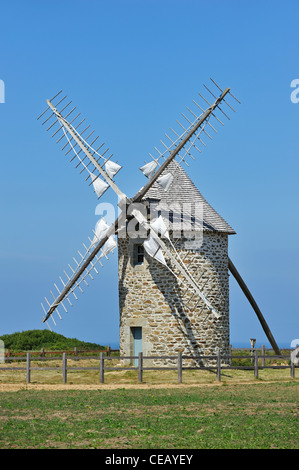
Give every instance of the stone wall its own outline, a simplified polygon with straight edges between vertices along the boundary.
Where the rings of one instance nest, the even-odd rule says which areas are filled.
[[[184,262],[207,298],[221,315],[219,319],[214,318],[203,301],[194,295],[190,294],[184,281],[180,285],[176,278],[168,269],[146,254],[143,265],[134,265],[134,244],[144,239],[123,238],[118,240],[119,272],[120,330],[120,355],[133,355],[133,344],[131,327],[142,326],[143,348],[144,356],[163,355],[176,355],[180,352],[187,355],[214,355],[219,348],[222,354],[229,354],[229,290],[228,267],[228,236],[222,233],[204,232],[200,248],[195,251],[185,247],[190,247],[186,238],[178,239],[176,248]],[[156,365],[165,365],[176,361],[147,360],[143,366]],[[171,266],[174,273],[180,274]]]

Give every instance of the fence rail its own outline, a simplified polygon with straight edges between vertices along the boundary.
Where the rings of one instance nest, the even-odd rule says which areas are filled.
[[[113,353],[119,353],[119,349],[113,349],[109,346],[103,349],[89,350],[81,350],[76,347],[71,350],[45,351],[44,347],[39,351],[29,351],[33,358],[35,356],[41,358],[51,357],[52,359],[54,355],[66,353],[71,356],[78,357],[80,353],[86,354],[95,353],[100,354],[98,353],[102,352],[106,353],[108,357]],[[233,350],[240,351],[251,351],[252,355],[254,350],[261,351],[262,356],[266,354],[266,351],[273,351],[273,348],[267,348],[263,345],[259,348],[233,348],[230,344],[230,354],[232,355]],[[21,358],[26,358],[27,352],[13,352],[9,349],[7,349],[4,354],[4,356],[7,360],[12,359],[16,357]],[[284,348],[285,351],[291,351],[294,349],[288,348]],[[244,356],[235,356],[234,354],[234,358],[240,357],[244,358]],[[160,356],[157,358],[162,358],[165,356]],[[157,357],[152,356],[153,359]]]
[[[137,356],[121,356],[113,357],[107,354],[107,357],[102,349],[99,355],[91,357],[82,357],[76,356],[74,360],[95,359],[99,360],[99,366],[95,367],[86,367],[80,366],[72,367],[68,365],[68,354],[64,351],[61,357],[43,358],[47,360],[62,359],[62,367],[32,367],[32,360],[41,360],[28,352],[25,357],[9,357],[9,362],[13,360],[19,361],[23,359],[26,360],[26,367],[0,367],[0,370],[10,370],[14,371],[19,370],[26,370],[26,380],[29,384],[31,380],[31,372],[41,370],[62,370],[62,382],[67,384],[67,372],[71,370],[95,370],[99,371],[99,379],[100,383],[104,383],[105,371],[112,370],[127,370],[138,371],[138,382],[143,383],[143,372],[151,370],[177,370],[178,378],[178,383],[183,383],[183,370],[203,370],[216,371],[217,381],[221,382],[221,376],[222,370],[253,370],[256,380],[259,376],[259,370],[268,369],[290,369],[290,376],[295,379],[295,365],[292,359],[292,355],[289,356],[259,355],[258,350],[254,350],[252,355],[246,356],[222,355],[218,351],[217,355],[203,356],[190,356],[180,353],[176,356],[144,356],[142,352]],[[111,367],[104,366],[106,361],[116,360],[128,360],[133,361],[138,359],[138,366],[122,367],[123,366]],[[177,366],[160,366],[162,367],[153,366],[145,367],[144,363],[148,360],[154,359],[164,360],[176,360]],[[193,367],[187,366],[183,366],[183,359],[199,361],[210,359],[214,361],[215,365],[200,365]],[[236,358],[249,359],[253,361],[253,366],[235,366],[231,365],[231,361]],[[289,365],[265,365],[265,361],[274,359],[291,361]],[[222,359],[228,360],[228,364],[222,365]],[[261,359],[262,365],[258,364]]]
[[[37,357],[44,358],[48,356],[53,357],[53,355],[61,354],[66,353],[69,355],[73,355],[74,357],[78,357],[80,353],[90,354],[91,353],[98,353],[103,352],[110,356],[112,352],[120,352],[116,349],[112,349],[108,346],[107,348],[94,350],[79,350],[76,346],[73,350],[51,351],[47,351],[43,348],[39,351],[31,351],[30,354]],[[9,360],[16,357],[21,358],[26,358],[26,352],[14,352],[12,357],[11,349],[7,349],[7,350],[3,356]]]

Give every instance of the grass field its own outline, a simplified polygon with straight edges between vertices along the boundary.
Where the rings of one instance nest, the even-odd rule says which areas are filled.
[[[72,368],[68,371],[67,384],[62,384],[61,360],[32,360],[32,367],[45,367],[50,370],[31,370],[31,384],[26,384],[26,371],[16,369],[25,366],[24,362],[16,361],[3,365],[6,370],[0,370],[0,449],[68,449],[82,448],[115,449],[298,449],[299,379],[290,377],[290,369],[259,369],[259,378],[255,380],[253,370],[221,369],[221,383],[217,381],[215,370],[183,370],[183,383],[179,385],[177,371],[144,371],[143,384],[138,384],[138,371],[105,371],[105,384],[99,384],[99,359],[86,358],[78,361],[68,358],[68,366]],[[79,367],[97,367],[97,370],[80,370]],[[109,365],[120,365],[117,356]],[[288,361],[279,360],[279,365],[287,365]],[[250,365],[250,358],[244,365]]]
[[[298,423],[298,380],[294,379],[269,383],[257,380],[253,383],[235,384],[224,383],[204,386],[180,385],[157,388],[129,388],[106,389],[100,386],[89,390],[72,389],[72,385],[59,386],[64,390],[36,390],[37,385],[23,386],[17,391],[0,391],[0,445],[1,449],[26,448],[45,449],[74,448],[139,449],[268,449],[272,448],[285,449],[297,449],[299,440]],[[2,383],[1,390],[10,388]]]

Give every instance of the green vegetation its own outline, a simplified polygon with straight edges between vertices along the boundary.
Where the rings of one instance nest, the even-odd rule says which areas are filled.
[[[104,349],[104,347],[94,343],[84,342],[74,338],[67,338],[62,335],[46,330],[29,330],[0,336],[0,340],[4,341],[5,348],[15,352],[22,351],[39,351],[43,348],[48,351],[63,350],[68,350],[77,347],[81,350]]]
[[[246,350],[242,349],[233,349],[232,355],[236,357],[232,359],[232,366],[243,366],[241,367],[249,366],[247,367],[253,366],[253,354],[251,357],[251,353],[250,349]],[[271,349],[265,350],[265,356],[267,357],[266,362],[266,366],[275,365],[287,365],[291,362],[289,361],[290,355],[290,351],[286,349],[281,349],[281,353],[284,358],[277,358],[276,353]],[[261,356],[262,354],[261,350],[258,350],[258,355]],[[261,363],[261,359],[259,359],[259,363]]]
[[[271,449],[298,449],[298,382],[290,382],[268,384],[264,383],[207,387],[146,389],[127,389],[121,388],[114,390],[97,389],[87,390],[38,391],[25,388],[16,392],[0,392],[0,448],[10,449],[15,448],[59,448],[164,449]]]

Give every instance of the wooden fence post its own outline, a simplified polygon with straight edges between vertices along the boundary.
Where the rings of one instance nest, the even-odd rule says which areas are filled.
[[[141,352],[139,352],[138,369],[138,379],[141,384],[143,380],[143,353]]]
[[[67,383],[67,353],[63,353],[62,359],[62,363],[63,379],[63,383]]]
[[[262,362],[262,366],[265,367],[265,345],[263,345],[261,346]]]
[[[220,381],[221,381],[221,358],[220,349],[217,353],[217,380]]]
[[[44,348],[41,348],[41,358],[43,359],[45,356],[45,352]]]
[[[231,367],[232,363],[232,359],[233,349],[231,343],[229,346],[229,364]]]
[[[74,353],[75,361],[79,360],[78,359],[78,347],[74,347]]]
[[[100,354],[100,383],[104,383],[104,354],[102,351]]]
[[[182,352],[179,352],[178,355],[178,383],[182,383]]]
[[[111,356],[111,347],[109,346],[107,346],[107,356]]]
[[[31,357],[29,351],[27,354],[26,372],[26,382],[29,383],[30,383],[31,377],[31,369],[30,371],[31,363]]]
[[[292,357],[292,352],[290,355],[290,367],[291,377],[294,378],[295,378],[295,367]]]
[[[254,376],[257,380],[259,376],[258,365],[258,352],[256,349],[254,352]]]

